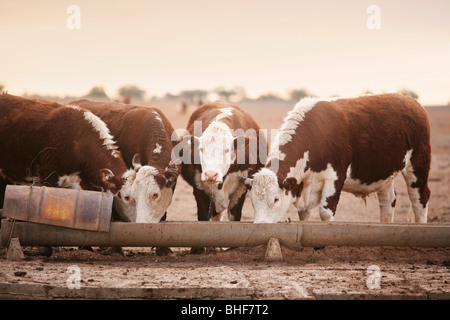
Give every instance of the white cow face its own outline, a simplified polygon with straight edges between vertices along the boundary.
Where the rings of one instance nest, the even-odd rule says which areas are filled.
[[[210,124],[200,137],[194,137],[197,139],[200,162],[202,170],[201,180],[211,183],[223,183],[223,178],[236,158],[234,150],[234,144],[235,140],[228,126],[220,122],[215,122]]]
[[[165,213],[171,202],[173,194],[173,190],[178,174],[173,168],[166,168],[166,171],[162,174],[155,168],[151,166],[141,166],[140,159],[135,157],[133,160],[134,170],[130,170],[124,175],[125,183],[114,201],[114,205],[123,220],[140,223],[158,223]]]
[[[249,194],[251,198],[255,214],[254,223],[276,223],[282,218],[293,200],[291,193],[286,194],[285,190],[279,187],[277,176],[273,171],[265,168],[255,174],[253,179],[247,179],[246,182],[247,186],[251,186]]]

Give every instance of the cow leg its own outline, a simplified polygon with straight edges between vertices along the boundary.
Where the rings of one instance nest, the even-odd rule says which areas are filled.
[[[198,189],[194,187],[194,195],[196,200],[197,206],[198,221],[209,221],[212,215],[214,217],[218,215],[215,211],[214,203],[213,203],[208,195],[202,190]],[[207,250],[203,247],[192,247],[190,251],[191,254],[204,254]]]
[[[382,189],[377,192],[380,210],[380,222],[393,222],[396,201],[396,197],[394,183],[393,179],[391,183],[390,183]]]
[[[242,210],[245,200],[247,192],[246,187],[245,190],[242,194],[238,192],[234,194],[233,195],[230,201],[230,206],[231,206],[228,210],[228,217],[230,221],[240,221],[241,219],[242,214]]]
[[[307,210],[298,210],[298,214],[300,222],[301,221],[308,221],[310,219],[311,211],[310,209],[305,209]]]
[[[7,184],[5,180],[0,177],[0,209],[4,208],[3,207],[5,193]]]
[[[410,222],[416,222],[425,223],[427,222],[428,208],[428,204],[430,196],[430,190],[428,186],[428,176],[430,168],[430,156],[428,155],[422,157],[414,153],[414,150],[410,162],[406,162],[405,168],[401,171],[406,182],[409,196],[414,216],[411,216]]]
[[[210,208],[212,204],[211,201],[210,197],[202,190],[198,189],[194,187],[194,194],[196,201],[197,205],[197,209],[198,221],[209,221],[210,219]]]
[[[319,213],[322,221],[333,221],[337,206],[343,186],[345,179],[335,179],[331,178],[325,180],[322,190],[322,194],[319,209]],[[340,175],[345,176],[346,175]]]
[[[157,247],[155,248],[155,252],[158,256],[175,255],[173,251],[172,251],[170,247]],[[165,213],[161,219],[160,222],[165,222],[167,218],[167,212],[165,212]]]
[[[222,216],[223,216],[222,212],[217,212],[213,211],[215,212],[211,212],[211,216],[210,220],[213,221],[220,221],[222,220]]]

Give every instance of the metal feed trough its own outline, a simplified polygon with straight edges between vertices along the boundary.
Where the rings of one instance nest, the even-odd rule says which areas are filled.
[[[306,222],[263,224],[255,224],[247,222],[185,222],[141,223],[109,222],[112,208],[112,198],[106,199],[104,193],[95,192],[91,195],[84,195],[89,191],[47,188],[42,192],[35,192],[37,188],[8,186],[5,201],[3,216],[10,218],[1,220],[1,246],[7,246],[11,238],[19,238],[22,246],[72,246],[175,247],[201,247],[205,246],[228,247],[255,246],[265,244],[272,238],[277,238],[282,245],[293,248],[335,246],[375,246],[446,247],[450,246],[450,224],[425,224],[322,222]],[[10,195],[10,187],[25,188]],[[66,193],[66,196],[56,197],[56,191]],[[12,211],[9,202],[13,200],[16,205]],[[48,207],[53,209],[47,212]]]

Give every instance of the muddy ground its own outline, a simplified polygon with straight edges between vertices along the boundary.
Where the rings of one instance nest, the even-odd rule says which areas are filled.
[[[125,256],[119,254],[105,255],[97,248],[92,252],[70,248],[63,248],[49,257],[26,256],[25,261],[18,262],[6,261],[5,249],[0,249],[0,298],[58,298],[71,297],[66,291],[49,295],[49,288],[67,288],[68,267],[75,265],[81,269],[81,288],[107,288],[102,293],[86,294],[85,298],[220,298],[287,299],[360,299],[368,298],[395,299],[450,299],[450,248],[338,247],[289,249],[282,248],[283,262],[264,262],[265,246],[258,247],[232,249],[218,248],[205,255],[191,255],[188,248],[173,248],[175,255],[159,257],[152,248],[124,248]],[[433,154],[430,181],[431,196],[428,219],[429,223],[450,223],[450,108],[435,107],[427,109],[430,116]],[[338,206],[335,221],[379,222],[378,205],[376,195],[372,195],[364,201],[349,194],[344,193]],[[249,102],[239,104],[255,117],[263,129],[278,128],[292,104],[284,102]],[[168,215],[168,221],[196,221],[196,204],[190,187],[180,176]],[[397,202],[394,222],[405,222],[409,206],[405,183],[399,176],[396,180]],[[189,114],[176,114],[175,102],[157,101],[152,104],[158,106],[172,121],[174,128],[185,128]],[[151,288],[181,288],[185,290],[205,287],[218,288],[218,291],[195,292],[191,297],[170,290],[160,296],[147,294]],[[251,202],[248,198],[244,206],[242,221],[252,221],[253,217]],[[371,285],[366,281],[373,279],[374,272],[368,271],[369,265],[379,271],[379,287]],[[118,293],[118,288],[149,289],[144,293]],[[298,220],[296,211],[292,206],[283,219]],[[34,290],[32,285],[45,286],[48,290],[43,293]],[[312,220],[320,220],[317,209],[311,216]]]

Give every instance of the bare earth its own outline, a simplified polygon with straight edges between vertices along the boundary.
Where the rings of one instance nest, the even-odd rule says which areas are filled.
[[[189,255],[189,248],[172,248],[177,255],[160,257],[151,248],[124,248],[125,257],[115,254],[109,256],[101,254],[99,248],[92,252],[65,247],[50,258],[27,256],[25,261],[15,262],[6,260],[6,249],[0,249],[0,298],[139,298],[237,298],[270,299],[404,299],[450,299],[450,248],[337,247],[289,249],[282,247],[283,262],[264,262],[265,246],[249,248],[237,248],[229,250],[218,248],[205,255]],[[450,108],[436,107],[427,109],[431,123],[433,156],[429,182],[431,193],[428,223],[450,223]],[[343,193],[334,220],[339,221],[379,222],[377,195],[372,195],[364,201],[350,194]],[[285,114],[294,105],[284,102],[249,102],[239,104],[252,115],[262,128],[270,129],[279,127]],[[196,221],[196,206],[191,187],[180,176],[168,215],[168,221]],[[400,176],[396,179],[397,204],[394,222],[405,222],[409,204],[404,179]],[[153,103],[167,115],[175,128],[185,128],[189,115],[177,115],[174,102],[158,101]],[[81,290],[67,290],[68,267],[72,265],[79,266],[81,273]],[[379,268],[380,288],[372,288],[367,282],[373,274],[366,269],[373,264]],[[253,221],[253,211],[250,199],[245,202],[242,220]],[[295,208],[291,207],[283,220],[299,220]],[[317,209],[310,219],[320,221]],[[94,291],[100,288],[104,291]]]

